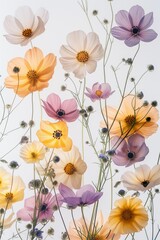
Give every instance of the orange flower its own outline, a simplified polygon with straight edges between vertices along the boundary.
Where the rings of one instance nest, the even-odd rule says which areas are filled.
[[[109,127],[110,129],[110,133],[112,136],[115,135],[119,136],[124,137],[137,133],[145,137],[148,137],[157,131],[158,126],[157,122],[159,118],[158,110],[150,104],[149,103],[146,107],[143,103],[143,101],[133,95],[129,95],[125,98],[124,98],[123,102],[117,115],[118,110],[108,106],[106,111],[108,112],[104,111],[104,115],[106,115],[107,113]],[[101,127],[106,127],[106,126],[105,121],[101,122]]]
[[[71,150],[72,145],[72,141],[68,136],[68,129],[67,125],[64,121],[60,121],[55,123],[52,123],[48,121],[41,121],[40,128],[41,129],[37,131],[37,135],[39,139],[39,141],[49,148],[61,148],[65,151],[67,151]]]
[[[34,91],[40,91],[44,88],[48,87],[48,82],[52,77],[56,63],[56,57],[51,53],[44,57],[42,51],[38,48],[34,47],[34,48],[28,50],[26,53],[24,58],[18,57],[11,60],[8,64],[8,72],[9,76],[5,79],[5,86],[8,88],[12,88],[16,94],[17,94],[21,97],[23,97]]]

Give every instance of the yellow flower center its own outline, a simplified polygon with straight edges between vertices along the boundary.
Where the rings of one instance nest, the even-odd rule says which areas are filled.
[[[71,163],[68,163],[65,167],[64,169],[65,173],[69,175],[73,175],[76,170],[75,166]]]
[[[34,160],[35,159],[37,158],[37,154],[35,152],[31,152],[31,156]]]
[[[135,116],[131,115],[129,115],[125,118],[125,122],[126,122],[128,126],[133,126],[136,122],[136,120]]]
[[[36,71],[34,70],[30,70],[29,72],[28,70],[27,76],[33,86],[35,86],[37,81],[39,77]]]
[[[61,130],[57,130],[53,132],[53,138],[58,139],[60,139],[62,135],[63,135]]]
[[[11,193],[6,193],[5,197],[7,201],[11,201],[13,198],[13,194]]]
[[[132,211],[128,209],[123,211],[121,217],[122,215],[123,220],[126,220],[127,221],[132,219],[133,215]]]
[[[83,63],[87,62],[89,58],[89,54],[85,51],[80,51],[79,54],[78,52],[76,57],[79,62],[83,62]]]
[[[95,94],[99,97],[101,97],[101,96],[103,92],[100,90],[96,90]]]
[[[32,36],[32,30],[30,29],[24,29],[22,33],[23,36],[28,38]]]

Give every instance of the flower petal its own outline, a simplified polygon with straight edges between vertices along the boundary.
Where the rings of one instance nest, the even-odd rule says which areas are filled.
[[[78,31],[74,31],[68,34],[67,37],[67,42],[71,49],[72,49],[77,52],[82,51],[86,50],[85,49],[86,43],[86,35],[83,31],[79,30]]]
[[[139,26],[139,24],[141,20],[145,13],[144,14],[144,10],[141,6],[137,5],[132,7],[131,7],[129,11],[129,14],[131,18],[132,24],[132,26]]]
[[[149,30],[145,30],[141,32],[140,31],[139,37],[140,35],[140,40],[145,42],[149,42],[153,40],[157,37],[158,34],[153,30],[151,29],[147,29]]]
[[[38,9],[38,10],[36,14],[38,16],[39,16],[44,23],[45,24],[46,24],[49,18],[49,14],[47,10],[43,8],[42,8]]]
[[[120,40],[125,40],[131,37],[132,35],[131,31],[129,31],[120,27],[114,27],[111,29],[111,33],[113,36],[114,37]]]
[[[132,47],[138,44],[139,44],[140,40],[140,37],[135,36],[131,36],[131,37],[125,40],[125,44],[129,47]]]
[[[34,15],[30,7],[26,6],[21,6],[23,7],[20,7],[16,10],[15,15],[16,17],[21,23],[24,28],[24,29],[28,29],[28,28],[32,29],[32,26],[34,22]]]
[[[141,30],[141,31],[146,29],[150,27],[153,23],[153,13],[151,12],[147,14],[141,19],[141,21],[139,26]]]
[[[125,28],[126,29],[130,30],[132,27],[129,16],[129,13],[128,12],[124,10],[120,10],[115,16],[115,20],[118,25]]]

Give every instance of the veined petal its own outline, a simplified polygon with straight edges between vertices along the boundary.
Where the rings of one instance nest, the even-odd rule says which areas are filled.
[[[132,7],[131,7],[129,11],[129,14],[131,18],[132,22],[132,26],[139,26],[139,24],[141,20],[145,13],[144,14],[144,10],[141,6],[137,5]]]
[[[139,44],[140,40],[140,37],[135,36],[137,37],[133,36],[125,40],[125,43],[128,47],[132,47],[138,44]]]
[[[93,32],[91,32],[87,34],[87,40],[86,44],[85,49],[88,53],[92,52],[93,48],[94,49],[97,44],[99,44],[99,38],[97,34]]]
[[[97,64],[98,63],[94,60],[88,60],[86,64],[86,69],[88,73],[92,73],[96,70]]]
[[[45,24],[46,24],[49,18],[49,13],[46,9],[42,8],[38,9],[38,11],[36,13],[37,17],[38,15],[44,23]]]
[[[148,30],[141,31],[139,35],[141,41],[148,42],[152,41],[153,40],[157,37],[158,34],[153,30],[152,29],[148,29]]]
[[[21,36],[8,35],[4,35],[4,36],[8,42],[9,42],[13,44],[20,44],[25,41],[25,37]]]
[[[113,36],[114,37],[120,40],[125,40],[131,37],[132,35],[131,31],[129,31],[120,27],[114,27],[111,29],[111,33]]]
[[[24,28],[25,29],[32,28],[32,27],[34,20],[34,15],[30,7],[26,6],[21,6],[23,7],[20,7],[16,10],[15,15],[16,17],[21,23]]]
[[[43,59],[43,54],[41,50],[39,48],[35,47],[33,48],[28,50],[25,55],[25,58],[29,63],[31,67],[31,69],[37,70],[37,68],[40,63]]]
[[[79,30],[78,31],[74,31],[68,34],[67,37],[67,42],[71,49],[72,49],[77,52],[85,50],[86,42],[86,35],[83,31]]]
[[[7,32],[7,33],[12,35],[13,34],[16,38],[16,36],[18,37],[19,35],[19,38],[22,34],[23,27],[22,26],[19,22],[19,24],[17,24],[17,19],[16,21],[15,17],[9,15],[5,17],[4,23],[4,27]]]
[[[129,16],[128,12],[124,10],[120,10],[115,16],[115,20],[118,25],[127,29],[130,30],[132,27]]]
[[[153,23],[153,13],[151,12],[147,14],[141,19],[141,21],[139,26],[141,30],[141,31],[146,29],[150,27]]]

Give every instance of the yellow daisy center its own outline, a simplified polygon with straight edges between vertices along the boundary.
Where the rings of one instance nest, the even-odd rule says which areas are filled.
[[[103,92],[100,90],[96,90],[95,94],[99,97],[101,97],[101,96]]]
[[[127,209],[123,211],[121,217],[122,215],[123,220],[127,221],[132,219],[133,215],[132,211],[128,209]]]
[[[32,36],[32,30],[30,29],[24,29],[22,33],[23,36],[28,38]]]
[[[37,158],[37,154],[35,152],[31,152],[31,156],[34,160],[35,159]]]
[[[87,62],[89,58],[89,54],[85,51],[80,51],[79,54],[78,52],[76,57],[78,61],[83,63]]]
[[[62,136],[63,135],[61,130],[57,130],[53,132],[53,138],[58,139],[60,139]]]
[[[132,126],[136,123],[136,119],[134,115],[129,115],[124,119],[126,123],[128,126]]]
[[[13,198],[13,194],[11,193],[6,193],[5,197],[7,201],[11,201]]]
[[[65,173],[69,175],[73,175],[76,170],[75,166],[71,163],[68,163],[65,167],[64,169]]]
[[[37,81],[39,77],[39,76],[35,70],[30,70],[29,72],[28,70],[27,76],[33,86],[35,86]]]

